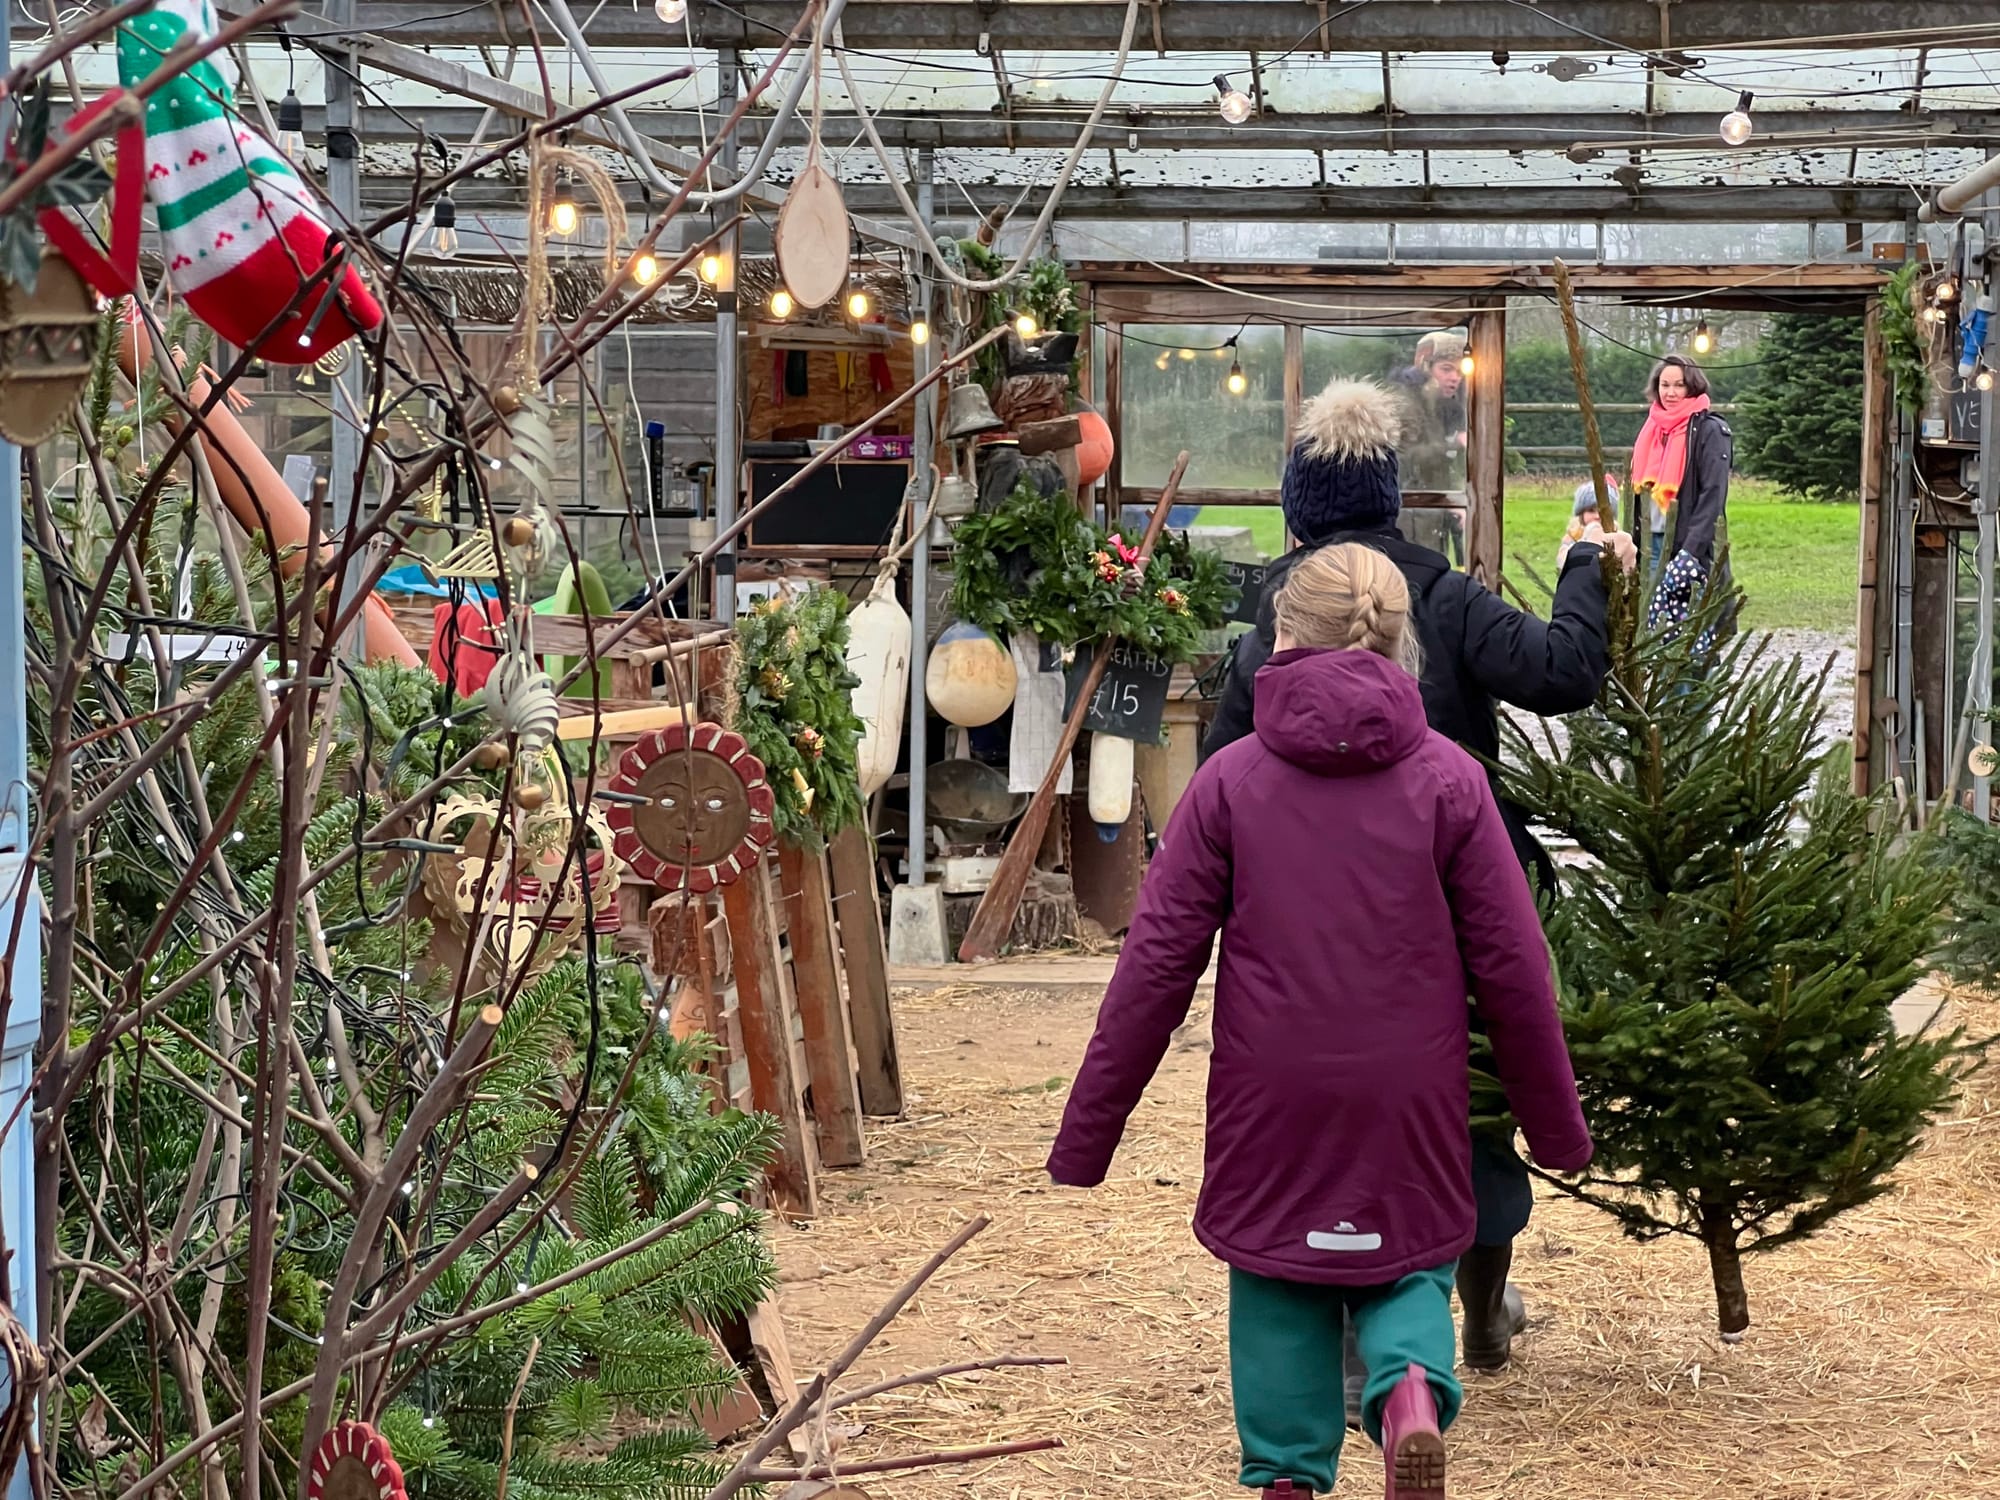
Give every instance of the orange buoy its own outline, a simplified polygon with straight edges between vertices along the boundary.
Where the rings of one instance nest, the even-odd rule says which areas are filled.
[[[1113,438],[1107,422],[1099,413],[1087,409],[1076,413],[1081,433],[1081,441],[1075,451],[1080,485],[1096,484],[1108,471],[1114,451]]]

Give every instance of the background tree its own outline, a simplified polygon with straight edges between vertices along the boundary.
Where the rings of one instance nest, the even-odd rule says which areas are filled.
[[[1682,631],[1650,635],[1638,628],[1639,590],[1620,577],[1614,594],[1613,671],[1595,711],[1568,720],[1568,746],[1540,745],[1510,724],[1508,790],[1542,824],[1575,840],[1588,861],[1564,867],[1545,922],[1563,987],[1564,1021],[1598,1155],[1587,1174],[1560,1187],[1614,1215],[1636,1239],[1686,1234],[1707,1247],[1723,1334],[1737,1336],[1750,1322],[1741,1258],[1798,1240],[1891,1188],[1891,1175],[1952,1097],[1969,1052],[1958,1035],[1899,1036],[1889,1006],[1913,982],[1934,942],[1946,890],[1924,848],[1902,844],[1877,803],[1850,796],[1841,762],[1818,749],[1823,671],[1741,635],[1706,653],[1697,642],[1738,598],[1713,596]]]
[[[1773,318],[1757,351],[1758,368],[1738,399],[1736,465],[1745,472],[1775,482],[1787,491],[1815,501],[1852,501],[1858,493],[1861,456],[1863,388],[1863,326],[1860,317],[1836,318],[1813,314],[1782,314]]]

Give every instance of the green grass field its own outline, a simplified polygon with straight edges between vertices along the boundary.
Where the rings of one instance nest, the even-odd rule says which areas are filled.
[[[1858,506],[1809,504],[1780,498],[1770,486],[1740,478],[1733,484],[1728,516],[1732,567],[1747,596],[1746,624],[1753,628],[1798,628],[1851,633],[1855,626],[1859,522]],[[1517,575],[1520,559],[1545,580],[1553,578],[1555,551],[1569,518],[1575,482],[1516,477],[1509,480],[1505,504],[1505,566]],[[1249,526],[1261,550],[1273,555],[1282,548],[1282,517],[1276,508],[1208,507],[1199,516],[1199,524]],[[1524,593],[1534,602],[1538,594],[1522,580]]]

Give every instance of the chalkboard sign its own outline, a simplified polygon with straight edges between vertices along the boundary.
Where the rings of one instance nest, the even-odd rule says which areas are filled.
[[[1226,560],[1222,564],[1225,577],[1240,590],[1237,602],[1226,618],[1231,622],[1255,625],[1267,578],[1267,566]]]
[[[911,477],[908,461],[836,461],[821,468],[751,523],[743,540],[746,551],[870,552],[885,546],[901,509]],[[805,466],[802,460],[754,460],[748,464],[750,504],[760,502]]]
[[[1158,744],[1162,732],[1164,711],[1173,671],[1172,664],[1120,641],[1113,646],[1111,661],[1094,694],[1083,724],[1084,729],[1125,737],[1144,744]],[[1070,712],[1094,656],[1080,651],[1067,674],[1065,716]]]

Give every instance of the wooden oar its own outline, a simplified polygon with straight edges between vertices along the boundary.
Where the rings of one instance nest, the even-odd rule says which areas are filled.
[[[1600,517],[1616,517],[1611,510],[1601,438],[1591,392],[1581,332],[1569,270],[1559,257],[1553,264],[1553,272],[1583,427],[1589,464]],[[1627,514],[1621,527],[1628,532],[1634,531],[1636,495],[1627,495],[1625,499]]]
[[[1061,776],[1079,736],[1092,699],[1107,669],[1117,639],[1108,637],[1100,642],[1067,718],[1057,749],[1042,780],[1012,835],[988,887],[976,909],[958,953],[961,962],[978,963],[996,958],[1011,931],[1052,813]],[[1191,456],[1184,450],[1177,458],[1151,516],[1136,565],[1143,576],[1177,493]],[[920,836],[925,823],[920,810],[912,825]]]

